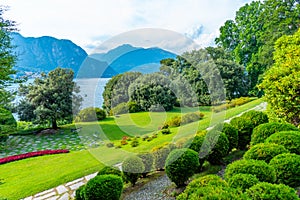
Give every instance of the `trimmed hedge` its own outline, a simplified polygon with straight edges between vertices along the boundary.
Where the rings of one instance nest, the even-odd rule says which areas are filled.
[[[168,155],[165,166],[167,176],[178,186],[184,185],[184,184],[196,171],[200,164],[199,162],[198,153],[190,149],[183,148],[185,149],[176,149],[174,150]]]
[[[241,117],[252,122],[253,126],[254,127],[255,127],[261,124],[268,123],[269,121],[267,114],[264,113],[260,111],[251,110],[247,112],[246,112],[241,115]]]
[[[262,124],[254,128],[253,131],[251,138],[251,143],[250,141],[251,146],[252,146],[259,143],[264,143],[267,138],[273,134],[277,132],[288,131],[298,131],[300,130],[293,125],[288,123],[269,122],[269,123]]]
[[[216,131],[209,131],[206,136],[211,148],[211,150],[209,153],[207,160],[213,165],[222,164],[223,160],[224,157],[228,155],[229,143],[229,141],[227,137],[224,133]]]
[[[266,143],[273,143],[277,144],[282,145],[288,150],[292,153],[296,153],[296,154],[300,155],[300,132],[296,131],[285,131],[283,132],[279,132],[272,135],[266,139]]]
[[[250,144],[252,131],[254,127],[254,124],[250,121],[249,120],[242,117],[235,117],[237,118],[233,118],[230,122],[230,126],[231,125],[238,130],[238,143],[237,148],[241,150],[244,150],[248,148],[246,147]]]
[[[263,160],[268,163],[269,163],[271,159],[280,154],[285,153],[289,153],[289,152],[284,146],[272,143],[266,143],[268,144],[262,143],[261,143],[252,147],[245,153],[243,157],[248,160],[250,159],[257,160]]]
[[[127,180],[134,186],[136,182],[142,173],[144,172],[145,168],[144,164],[143,163],[142,159],[136,156],[133,156],[126,158],[123,163],[122,166],[123,173],[126,179]]]
[[[162,146],[158,146],[160,147],[154,147],[152,150],[152,151],[154,158],[154,166],[156,170],[162,170],[164,169],[166,160],[170,152],[170,149],[168,147]]]
[[[246,191],[246,193],[251,199],[256,200],[299,200],[299,198],[296,194],[296,192],[294,189],[282,184],[276,185],[278,184],[274,184],[262,182],[263,183],[259,183],[253,186]]]
[[[287,153],[285,154],[281,154],[275,157],[271,160],[269,165],[273,167],[275,171],[277,178],[276,183],[280,183],[288,185],[292,187],[296,187],[300,186],[300,155]]]
[[[84,192],[84,196],[86,200],[108,200],[106,199],[115,200],[119,200],[122,193],[123,187],[123,182],[121,177],[114,175],[100,175],[88,181],[88,182],[85,187]]]
[[[78,200],[85,200],[84,194],[85,192],[85,185],[80,186],[76,191],[75,194],[75,199]]]
[[[237,174],[229,178],[228,183],[230,187],[238,189],[244,192],[251,187],[257,184],[259,181],[256,177],[255,175],[249,174]]]
[[[237,148],[238,144],[238,130],[234,127],[228,123],[219,123],[212,129],[220,131],[226,134],[227,137],[229,141],[229,147],[228,151],[229,153],[232,149]]]
[[[106,112],[103,110],[99,108],[89,107],[84,109],[79,112],[74,121],[77,122],[89,122],[102,120],[106,118]]]
[[[140,159],[141,158],[145,168],[142,174],[144,178],[145,176],[146,178],[147,173],[151,172],[152,170],[153,172],[154,162],[154,158],[153,154],[149,152],[144,152],[146,153],[141,153],[137,155]]]
[[[98,175],[106,175],[111,174],[116,175],[121,177],[123,176],[122,171],[121,171],[115,167],[107,166],[103,167],[97,174]]]
[[[276,179],[276,176],[275,171],[273,167],[268,165],[266,162],[258,160],[238,160],[228,165],[225,171],[225,179],[228,180],[232,177],[237,174],[250,174],[254,175],[262,182],[267,182],[274,183]]]

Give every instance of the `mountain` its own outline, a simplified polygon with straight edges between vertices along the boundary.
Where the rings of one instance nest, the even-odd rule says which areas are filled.
[[[89,55],[94,58],[108,63],[111,68],[118,73],[123,73],[129,71],[136,71],[144,73],[151,73],[159,71],[160,61],[167,58],[175,58],[177,55],[159,48],[140,48],[134,47],[128,44],[126,44],[113,49],[105,54],[95,54]]]
[[[69,40],[60,40],[53,37],[45,36],[36,38],[32,37],[24,37],[18,33],[12,33],[12,43],[15,47],[16,45],[15,52],[18,57],[18,60],[15,67],[19,75],[22,75],[30,73],[39,73],[43,72],[47,73],[57,67],[70,68],[74,70],[76,76],[83,63],[84,63],[86,69],[88,64],[94,69],[99,68],[93,72],[85,73],[88,76],[85,78],[90,78],[103,77],[110,77],[117,74],[107,64],[94,59],[90,59],[85,51],[80,47],[75,44]],[[101,72],[100,74],[96,72]]]

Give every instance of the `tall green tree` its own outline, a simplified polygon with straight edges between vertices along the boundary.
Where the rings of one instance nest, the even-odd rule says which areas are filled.
[[[70,69],[56,68],[55,70],[51,71],[48,75],[42,74],[41,78],[36,78],[33,83],[26,86],[22,85],[20,91],[25,97],[25,101],[22,102],[28,102],[34,109],[33,116],[29,117],[43,123],[50,122],[53,129],[58,129],[57,121],[62,120],[72,121],[73,115],[74,114],[78,113],[79,109],[82,99],[78,94],[80,90],[79,88],[73,80],[74,76],[74,72]],[[19,107],[19,113],[23,111],[25,116],[28,112],[28,107],[21,105]]]
[[[15,54],[13,52],[13,47],[11,43],[11,33],[12,31],[16,31],[15,22],[4,18],[3,15],[5,11],[5,8],[0,6],[0,105],[5,106],[7,106],[11,101],[12,94],[8,91],[6,89],[7,86],[14,82],[12,75],[16,73],[16,72],[13,68],[17,58]]]
[[[264,90],[265,94],[265,99],[271,106],[275,113],[279,117],[284,119],[289,122],[295,124],[297,127],[300,123],[300,89],[299,85],[300,81],[300,28],[294,35],[281,37],[276,43],[274,57],[275,63],[272,68],[266,72],[263,81],[259,86],[259,88]]]
[[[267,69],[271,67],[274,62],[273,58],[274,46],[275,41],[282,36],[293,34],[300,26],[300,9],[299,0],[265,0],[263,1],[255,1],[242,7],[237,11],[235,19],[226,21],[224,25],[220,29],[220,36],[216,39],[216,43],[221,46],[227,51],[230,52],[235,61],[245,66],[248,72],[250,81],[251,93],[257,95],[257,90],[256,86],[260,81],[261,76]]]

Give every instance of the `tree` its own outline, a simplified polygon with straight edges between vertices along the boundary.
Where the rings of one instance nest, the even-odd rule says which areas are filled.
[[[41,78],[36,78],[33,83],[27,86],[21,85],[20,93],[25,96],[25,101],[29,102],[34,108],[34,114],[37,120],[41,122],[51,122],[53,130],[58,128],[57,123],[58,120],[66,120],[70,122],[72,119],[72,114],[78,113],[79,109],[82,99],[77,93],[79,93],[79,88],[73,80],[74,76],[74,72],[70,69],[56,68],[54,71],[50,71],[48,75],[42,74]],[[20,113],[28,111],[25,109],[21,110],[19,106]]]
[[[16,30],[14,21],[8,20],[3,18],[3,14],[5,10],[6,9],[0,6],[0,105],[8,106],[6,105],[11,102],[11,96],[10,92],[6,91],[5,88],[15,81],[13,80],[14,79],[10,76],[16,73],[16,71],[12,69],[16,61],[16,56],[13,52],[13,47],[11,43],[11,38],[10,34],[11,32]]]
[[[274,62],[273,60],[274,44],[277,39],[283,35],[291,35],[300,27],[300,7],[299,0],[288,0],[284,1],[280,0],[266,0],[264,1],[255,1],[240,8],[236,14],[235,20],[228,20],[220,29],[220,36],[216,39],[216,43],[230,53],[236,62],[245,66],[248,72],[250,80],[250,86],[252,94],[258,94],[256,86],[260,81],[260,77],[267,69],[271,67]]]
[[[271,106],[277,116],[284,119],[289,122],[297,126],[300,124],[300,90],[299,86],[300,78],[300,28],[294,35],[281,37],[276,43],[274,57],[275,63],[271,69],[267,71],[264,77],[263,81],[258,87],[263,90],[265,94],[265,99]]]

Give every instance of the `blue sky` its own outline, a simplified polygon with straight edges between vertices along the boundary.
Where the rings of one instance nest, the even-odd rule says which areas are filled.
[[[161,28],[187,35],[193,39],[201,46],[205,46],[210,45],[218,34],[219,27],[228,19],[233,19],[237,10],[250,0],[84,0],[0,0],[0,5],[10,6],[10,9],[5,13],[5,17],[17,21],[21,35],[37,37],[46,35],[56,37],[60,39],[69,39],[82,47],[90,53],[95,47],[114,36],[125,32],[143,28]]]

